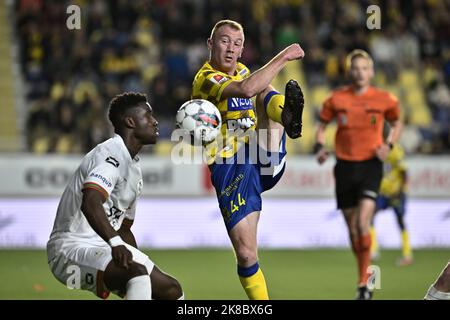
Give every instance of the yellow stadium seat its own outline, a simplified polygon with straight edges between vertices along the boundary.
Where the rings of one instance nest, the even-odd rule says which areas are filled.
[[[410,105],[410,108],[411,112],[409,116],[410,123],[417,126],[422,127],[427,127],[431,126],[432,122],[431,114],[430,113],[428,109],[424,107],[424,105],[419,103],[415,103],[417,104]]]
[[[173,145],[173,142],[169,140],[161,140],[155,145],[155,149],[154,150],[156,155],[161,156],[170,156],[171,154],[172,149]]]
[[[401,100],[403,98],[402,93],[402,91],[398,84],[392,84],[388,86],[385,89],[388,91],[398,99]]]
[[[38,154],[44,154],[49,152],[50,146],[50,138],[48,137],[38,137],[40,138],[35,138],[34,142],[32,144],[31,149],[33,153]]]
[[[68,134],[65,134],[58,137],[56,143],[55,147],[55,151],[56,153],[65,154],[72,153],[81,152],[81,148],[80,144],[72,135]]]
[[[316,127],[312,121],[310,124],[306,123],[304,123],[302,133],[302,137],[298,139],[296,139],[294,143],[296,143],[298,152],[303,154],[307,154],[312,152],[313,147],[315,143],[315,137]]]
[[[330,88],[328,86],[320,85],[321,86],[316,86],[312,88],[309,96],[309,100],[310,100],[308,104],[309,105],[314,109],[319,110],[322,108],[323,102],[327,99],[331,92]]]
[[[64,135],[63,135],[59,137],[58,136],[55,148],[55,152],[57,153],[64,154],[70,153],[70,149],[71,145],[72,142],[70,138]]]
[[[406,91],[405,96],[405,102],[409,104],[422,103],[422,105],[425,101],[425,99],[424,92],[419,88],[414,89],[416,90],[410,90]]]
[[[325,131],[325,146],[328,150],[333,151],[334,149],[335,142],[335,138],[337,127],[336,123],[334,122],[328,125]]]
[[[386,88],[387,84],[387,77],[384,71],[382,70],[376,70],[374,78],[374,82],[376,86],[384,88]]]
[[[400,72],[399,78],[399,82],[402,87],[408,90],[409,88],[409,90],[413,87],[419,86],[420,84],[419,76],[417,71],[412,69],[408,69],[410,70],[404,70]]]
[[[297,153],[297,145],[296,140],[291,139],[287,138],[286,139],[286,150],[288,155],[293,155]]]

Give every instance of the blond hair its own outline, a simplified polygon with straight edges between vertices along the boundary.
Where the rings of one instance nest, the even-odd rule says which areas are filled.
[[[345,70],[348,72],[350,70],[351,66],[352,63],[355,58],[363,58],[370,62],[369,63],[370,67],[373,67],[373,60],[369,54],[365,51],[361,49],[355,49],[348,54],[345,61]]]
[[[244,31],[243,28],[241,24],[235,21],[227,19],[223,20],[221,20],[216,23],[213,28],[211,32],[210,37],[212,39],[216,32],[219,28],[225,25],[227,25],[236,30],[238,30],[242,32],[244,35]]]

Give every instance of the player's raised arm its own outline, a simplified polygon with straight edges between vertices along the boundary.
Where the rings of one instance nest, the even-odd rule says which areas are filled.
[[[112,256],[119,266],[126,268],[132,263],[132,254],[124,245],[119,233],[114,230],[107,218],[104,211],[103,204],[106,200],[105,196],[98,190],[90,188],[85,188],[83,191],[83,195],[81,209],[89,224],[96,233],[112,247]]]
[[[253,73],[247,78],[241,81],[235,81],[229,84],[224,90],[222,94],[222,98],[233,97],[251,98],[267,88],[278,73],[283,69],[287,62],[303,58],[305,54],[299,44],[295,43],[287,47],[279,53],[269,62],[264,66]]]

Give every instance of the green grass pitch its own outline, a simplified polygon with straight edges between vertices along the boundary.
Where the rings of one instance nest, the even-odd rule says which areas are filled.
[[[354,299],[356,284],[356,262],[350,250],[327,250],[261,250],[259,256],[261,266],[266,278],[271,299],[301,300],[306,299]],[[236,275],[236,268],[233,252],[229,250],[199,249],[187,249],[185,250],[144,250],[162,270],[171,274],[179,280],[185,293],[186,299],[247,299]],[[46,260],[46,253],[42,250],[0,250],[0,299],[97,299],[91,292],[68,289],[57,281],[50,272]],[[404,267],[395,267],[395,261],[399,254],[398,250],[382,250],[382,259],[376,263],[381,269],[381,289],[375,291],[374,299],[423,299],[427,289],[449,260],[450,250],[446,249],[432,250],[415,250],[415,264]]]

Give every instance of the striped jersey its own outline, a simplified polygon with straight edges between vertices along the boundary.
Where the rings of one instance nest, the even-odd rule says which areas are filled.
[[[250,135],[254,134],[257,122],[254,101],[250,99],[234,97],[222,98],[222,93],[227,86],[234,81],[240,81],[246,78],[250,75],[250,71],[246,66],[241,63],[237,63],[237,67],[235,75],[231,76],[215,69],[207,61],[198,72],[194,78],[192,92],[192,99],[204,99],[210,101],[219,109],[222,119],[221,137],[206,147],[207,149],[208,163],[211,164],[217,156],[225,158],[232,157],[243,144],[247,142]]]
[[[384,172],[380,187],[380,194],[384,196],[389,197],[396,196],[405,191],[406,185],[405,181],[407,173],[407,169],[404,160],[404,152],[400,145],[396,144],[393,148],[389,153],[386,160],[384,162]]]

